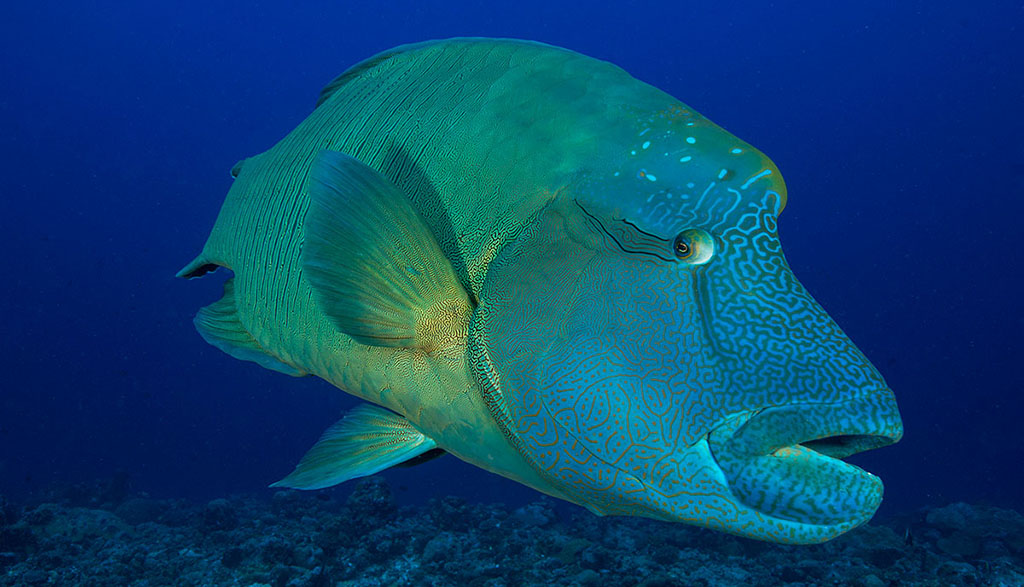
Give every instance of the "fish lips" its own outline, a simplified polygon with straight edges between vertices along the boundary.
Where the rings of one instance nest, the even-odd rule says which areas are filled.
[[[795,404],[771,407],[733,417],[708,435],[709,448],[725,479],[734,498],[743,505],[763,515],[787,522],[818,527],[834,527],[841,532],[866,522],[876,511],[882,499],[883,485],[878,477],[840,459],[855,453],[892,444],[902,436],[902,423],[891,391],[885,389],[842,402],[815,404]]]

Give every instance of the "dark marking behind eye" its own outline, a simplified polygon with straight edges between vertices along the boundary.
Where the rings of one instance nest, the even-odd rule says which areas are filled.
[[[611,226],[606,226],[595,216],[587,211],[579,202],[575,201],[576,205],[587,215],[592,224],[613,240],[620,249],[627,253],[650,255],[667,262],[675,262],[670,255],[672,250],[672,242],[644,231],[628,220],[616,218]]]

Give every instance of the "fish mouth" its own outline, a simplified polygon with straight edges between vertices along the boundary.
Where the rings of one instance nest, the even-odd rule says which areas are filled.
[[[869,520],[881,503],[883,488],[880,478],[840,459],[860,452],[892,444],[902,437],[902,424],[891,390],[884,389],[842,402],[817,404],[795,404],[771,407],[738,415],[726,421],[708,435],[709,448],[724,476],[735,500],[758,513],[792,525],[834,527],[836,533],[848,530]]]

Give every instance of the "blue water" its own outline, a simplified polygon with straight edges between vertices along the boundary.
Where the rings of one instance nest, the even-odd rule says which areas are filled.
[[[135,489],[159,496],[211,497],[260,489],[289,472],[298,458],[354,399],[312,378],[297,380],[235,360],[202,342],[190,323],[196,309],[220,297],[220,277],[187,283],[172,276],[199,251],[231,182],[228,171],[237,160],[268,148],[310,113],[320,87],[349,65],[399,43],[462,35],[519,37],[544,41],[608,60],[674,95],[772,157],[786,177],[791,200],[779,223],[783,246],[798,277],[881,370],[898,396],[907,431],[902,443],[852,459],[886,480],[886,511],[965,500],[1023,508],[1024,410],[1021,220],[1024,216],[1024,5],[1019,2],[894,2],[890,0],[853,3],[599,3],[458,3],[230,3],[217,1],[160,3],[11,3],[0,20],[0,366],[0,493],[16,495],[127,472]],[[534,492],[446,457],[414,468],[386,473],[406,502],[452,493],[479,500],[529,500]]]

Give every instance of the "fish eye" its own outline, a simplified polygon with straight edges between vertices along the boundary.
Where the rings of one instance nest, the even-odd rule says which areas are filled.
[[[714,241],[706,231],[699,229],[688,229],[681,232],[674,238],[672,246],[676,258],[689,264],[703,264],[710,260],[714,252]]]
[[[693,250],[692,248],[683,234],[679,234],[675,238],[673,245],[675,255],[680,259],[686,259],[692,256]]]

